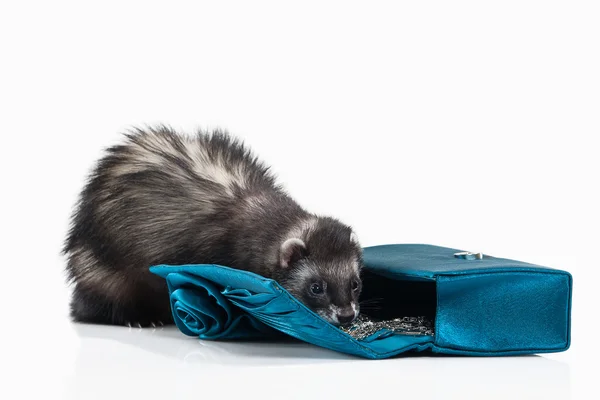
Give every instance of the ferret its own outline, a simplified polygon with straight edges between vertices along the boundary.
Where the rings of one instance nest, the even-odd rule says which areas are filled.
[[[316,215],[305,210],[277,182],[270,168],[260,161],[244,143],[224,130],[199,131],[191,135],[179,133],[163,125],[128,130],[124,135],[123,142],[109,147],[95,165],[87,179],[71,217],[69,231],[62,251],[66,258],[67,279],[73,288],[70,309],[71,319],[77,322],[145,327],[173,323],[166,281],[148,271],[152,265],[216,264],[253,272],[276,281],[293,296],[330,323],[337,326],[351,323],[359,315],[359,298],[361,291],[362,249],[352,228],[333,217]]]

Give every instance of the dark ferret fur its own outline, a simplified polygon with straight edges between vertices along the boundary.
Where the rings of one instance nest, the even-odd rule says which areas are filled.
[[[191,136],[180,135],[164,125],[126,133],[124,143],[109,148],[94,168],[82,192],[72,217],[71,226],[63,251],[68,256],[67,271],[70,282],[74,284],[70,313],[75,321],[118,325],[151,326],[173,322],[165,280],[148,272],[151,265],[217,264],[250,271],[276,280],[298,299],[334,325],[351,322],[359,313],[358,299],[362,286],[359,276],[362,264],[361,248],[350,227],[331,217],[319,217],[304,210],[278,185],[269,170],[240,141],[221,131],[201,132]]]

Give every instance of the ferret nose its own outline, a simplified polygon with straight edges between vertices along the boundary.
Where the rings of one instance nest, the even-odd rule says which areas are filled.
[[[338,321],[341,325],[345,325],[351,323],[355,318],[355,314],[352,308],[350,308],[340,312],[337,316]]]

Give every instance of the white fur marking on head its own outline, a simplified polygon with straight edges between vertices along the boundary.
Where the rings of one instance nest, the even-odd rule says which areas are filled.
[[[314,229],[314,228],[317,223],[317,218],[311,217],[294,226],[288,233],[286,236],[287,238],[296,237],[306,237],[310,231]]]
[[[317,267],[313,264],[303,263],[301,267],[295,269],[294,274],[294,280],[298,282],[300,285],[304,285],[306,281],[312,278],[318,277]]]
[[[298,268],[293,269],[290,274],[290,278],[287,283],[289,289],[298,293],[303,293],[306,289],[306,285],[313,282],[318,281],[320,282],[321,280],[319,276],[318,268],[313,263],[307,262],[305,261],[300,264]]]

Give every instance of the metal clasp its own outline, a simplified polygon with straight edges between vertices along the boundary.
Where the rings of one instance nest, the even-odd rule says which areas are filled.
[[[483,255],[482,253],[464,252],[454,253],[454,257],[469,260],[479,260],[483,259]]]

